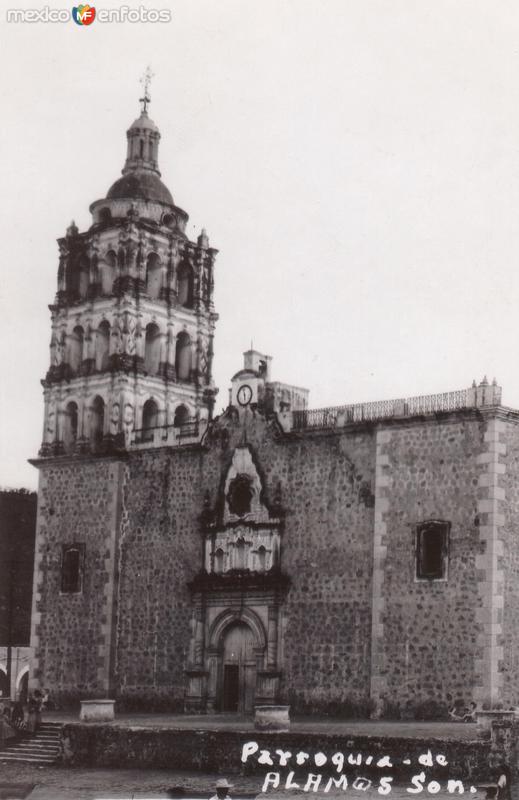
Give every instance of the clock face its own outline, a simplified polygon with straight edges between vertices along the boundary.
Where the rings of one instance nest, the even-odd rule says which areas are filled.
[[[240,405],[245,406],[249,404],[252,398],[252,390],[250,386],[244,383],[239,389],[237,393],[237,400]]]

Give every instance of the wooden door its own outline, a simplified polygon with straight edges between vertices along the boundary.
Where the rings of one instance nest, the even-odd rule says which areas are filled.
[[[223,689],[223,711],[237,712],[239,708],[240,690],[240,677],[238,664],[224,664]]]
[[[254,638],[251,629],[244,623],[236,623],[228,628],[224,634],[223,649],[222,709],[226,711],[237,711],[243,713],[249,713],[253,711],[256,683],[256,663],[254,651]]]

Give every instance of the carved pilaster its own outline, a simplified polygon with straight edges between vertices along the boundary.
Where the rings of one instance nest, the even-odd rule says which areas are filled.
[[[205,615],[203,606],[198,606],[195,610],[194,659],[195,666],[202,669],[204,662],[204,641]]]
[[[277,665],[277,654],[278,632],[278,622],[279,610],[277,605],[270,605],[268,608],[268,621],[267,644],[267,665],[268,669],[275,669]]]

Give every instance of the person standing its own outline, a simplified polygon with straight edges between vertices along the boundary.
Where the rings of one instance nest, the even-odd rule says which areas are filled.
[[[216,783],[216,794],[211,797],[210,800],[230,800],[229,789],[233,789],[233,785],[231,784],[225,779],[218,779]]]
[[[42,699],[42,694],[39,690],[35,690],[29,698],[29,716],[27,728],[29,733],[35,734],[40,726],[42,717],[41,713]]]

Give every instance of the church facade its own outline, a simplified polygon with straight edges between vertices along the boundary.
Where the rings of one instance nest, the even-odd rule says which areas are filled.
[[[52,311],[51,365],[43,382],[45,403],[43,442],[38,459],[39,491],[32,621],[32,685],[46,687],[63,706],[88,697],[114,697],[127,708],[250,712],[256,704],[286,702],[298,711],[406,714],[428,705],[447,706],[457,699],[516,704],[519,687],[519,548],[519,413],[501,406],[501,388],[484,380],[466,391],[309,411],[307,390],[271,380],[271,358],[251,349],[232,381],[228,408],[218,419],[213,416],[216,389],[212,379],[213,341],[217,316],[212,305],[216,252],[203,230],[195,244],[186,235],[187,214],[175,204],[157,169],[160,133],[146,112],[146,106],[127,133],[128,151],[122,177],[91,208],[92,226],[83,234],[72,224],[59,242],[58,290]]]

